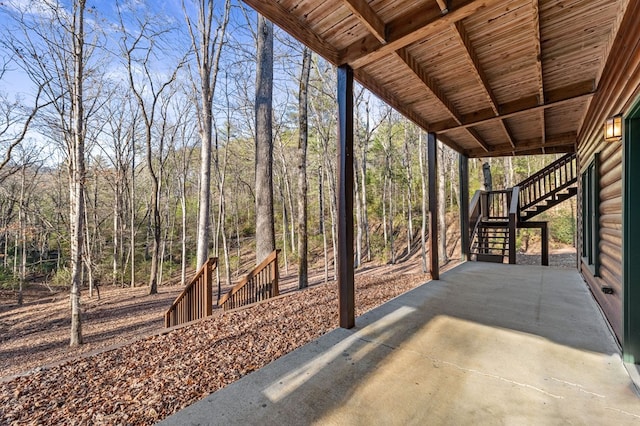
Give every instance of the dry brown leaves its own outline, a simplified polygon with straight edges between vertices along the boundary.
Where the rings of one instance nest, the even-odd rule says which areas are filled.
[[[334,328],[337,323],[337,292],[334,282],[298,292],[243,310],[212,317],[198,323],[161,335],[139,340],[114,350],[75,360],[0,384],[0,424],[151,424],[225,386]],[[356,280],[356,309],[358,315],[426,281],[425,274],[419,273],[386,275],[382,267],[374,273],[359,275]]]

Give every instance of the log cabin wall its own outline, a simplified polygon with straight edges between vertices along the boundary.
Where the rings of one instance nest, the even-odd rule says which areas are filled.
[[[640,94],[640,26],[636,23],[640,12],[640,2],[631,2],[623,20],[598,86],[598,90],[591,102],[578,138],[578,161],[580,174],[586,173],[597,153],[599,153],[599,167],[597,179],[598,210],[597,255],[596,268],[588,267],[588,261],[580,255],[584,252],[585,238],[582,224],[586,220],[583,209],[583,182],[579,178],[578,221],[578,267],[588,284],[595,298],[603,310],[620,342],[623,342],[623,251],[622,247],[623,225],[623,180],[624,146],[622,142],[604,142],[603,127],[606,118],[621,113],[625,116],[636,103]]]

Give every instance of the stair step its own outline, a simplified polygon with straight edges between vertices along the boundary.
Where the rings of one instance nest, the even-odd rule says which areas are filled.
[[[476,260],[479,261],[488,262],[499,263],[503,263],[504,261],[504,256],[500,255],[490,254],[476,254]]]

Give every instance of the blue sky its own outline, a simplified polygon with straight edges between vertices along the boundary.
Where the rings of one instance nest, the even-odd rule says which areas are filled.
[[[256,13],[238,0],[232,0],[232,16],[227,31],[227,36],[230,41],[222,57],[221,70],[219,74],[216,95],[218,100],[215,114],[219,117],[225,117],[225,90],[231,91],[231,99],[238,104],[234,111],[235,119],[244,132],[251,131],[252,108],[242,110],[239,105],[245,102],[243,95],[251,100],[253,93],[255,48],[252,28],[255,24]],[[126,25],[134,31],[137,27],[136,18],[142,19],[152,15],[158,19],[161,27],[175,30],[165,44],[166,49],[154,64],[154,71],[160,76],[186,52],[190,44],[181,0],[158,1],[154,0],[125,0],[118,3],[122,9],[134,11],[127,19]],[[110,62],[106,66],[106,78],[116,80],[126,80],[118,45],[120,35],[116,1],[87,0],[87,27],[97,23],[107,36],[107,45],[102,46],[111,53]],[[285,36],[283,32],[276,30],[274,84],[274,107],[277,115],[283,114],[285,105],[295,104],[297,93],[296,77],[299,72],[299,51],[292,57],[282,57],[290,54],[289,47],[277,41]],[[35,87],[26,74],[13,64],[0,82],[0,90],[10,98],[19,97],[28,105],[35,92]],[[0,26],[6,29],[12,28],[15,24],[7,14],[14,7],[29,11],[34,14],[44,13],[37,6],[40,1],[26,0],[9,0],[0,2]],[[60,4],[70,13],[71,0],[61,0]],[[224,4],[221,0],[216,0],[215,6],[220,16]],[[194,13],[193,2],[186,0],[186,5],[190,13]],[[222,125],[224,118],[219,118],[218,125]]]

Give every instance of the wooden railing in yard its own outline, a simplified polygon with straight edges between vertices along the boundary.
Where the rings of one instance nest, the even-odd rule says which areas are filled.
[[[271,298],[279,295],[278,280],[279,282],[278,259],[279,250],[275,250],[245,277],[220,299],[218,303],[224,310],[229,310]]]
[[[217,266],[217,258],[209,258],[207,262],[199,269],[195,276],[175,300],[172,305],[165,314],[165,327],[170,327],[212,315],[213,302],[212,295],[212,290],[213,272]]]

